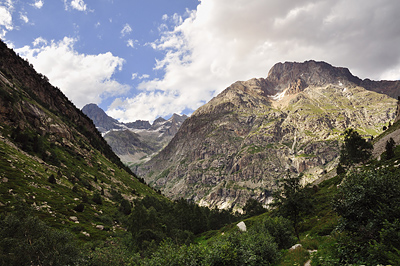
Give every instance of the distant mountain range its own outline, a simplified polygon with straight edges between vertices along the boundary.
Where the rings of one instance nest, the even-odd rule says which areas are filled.
[[[138,120],[134,122],[126,123],[121,122],[109,116],[99,107],[95,104],[89,104],[82,107],[82,112],[92,119],[94,123],[114,152],[120,157],[123,162],[128,164],[135,170],[137,165],[147,161],[169,143],[187,117],[186,115],[181,115],[175,114],[167,120],[161,117],[157,118],[151,125],[149,121]]]
[[[284,177],[287,171],[303,175],[306,183],[311,182],[336,168],[341,140],[341,133],[347,128],[356,128],[363,136],[370,137],[380,134],[384,126],[394,119],[396,108],[396,100],[400,92],[400,81],[380,81],[362,80],[355,76],[346,68],[336,67],[324,62],[307,61],[303,63],[288,62],[276,64],[269,72],[267,78],[262,78],[236,82],[206,104],[194,112],[183,124],[168,146],[149,161],[139,167],[137,173],[145,178],[146,182],[159,189],[167,196],[174,199],[182,197],[194,200],[202,205],[223,208],[231,207],[240,209],[250,197],[266,203],[271,199],[271,193],[279,179]]]

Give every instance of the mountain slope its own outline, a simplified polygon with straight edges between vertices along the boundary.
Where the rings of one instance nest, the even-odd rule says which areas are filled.
[[[340,133],[349,127],[356,128],[364,135],[378,135],[382,130],[382,126],[394,117],[396,101],[386,95],[367,90],[360,86],[365,82],[352,75],[348,69],[335,67],[323,62],[308,61],[303,63],[278,63],[270,71],[267,78],[256,79],[234,83],[211,101],[194,112],[192,116],[184,122],[178,132],[166,148],[139,169],[139,173],[153,186],[160,189],[170,198],[186,197],[209,206],[241,208],[250,196],[266,203],[277,180],[287,171],[304,173],[306,183],[317,178],[319,174],[333,169],[339,150]],[[390,87],[390,93],[400,93],[400,82],[378,82],[368,81],[369,89],[385,91]]]
[[[98,239],[111,235],[113,230],[118,230],[119,210],[123,201],[130,202],[135,198],[147,195],[157,197],[161,197],[152,189],[145,185],[122,163],[99,133],[91,120],[78,109],[63,95],[61,91],[50,84],[45,76],[36,73],[32,65],[20,58],[2,42],[0,42],[0,199],[0,212],[10,212],[17,201],[26,202],[36,209],[39,216],[53,226],[59,228],[67,228],[75,232],[83,239]]]

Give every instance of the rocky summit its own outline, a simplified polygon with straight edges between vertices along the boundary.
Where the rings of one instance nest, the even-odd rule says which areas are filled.
[[[144,177],[147,182],[171,198],[187,198],[211,207],[240,209],[250,197],[266,203],[270,200],[271,192],[276,186],[278,180],[288,171],[299,174],[303,172],[304,182],[311,182],[335,167],[340,148],[341,135],[346,128],[355,128],[363,135],[370,138],[382,132],[382,127],[395,117],[397,95],[400,95],[400,82],[362,80],[355,76],[346,68],[336,67],[324,62],[308,61],[302,63],[289,62],[276,64],[269,72],[268,77],[236,82],[206,104],[195,111],[191,117],[186,120],[166,148],[138,169],[138,174]]]

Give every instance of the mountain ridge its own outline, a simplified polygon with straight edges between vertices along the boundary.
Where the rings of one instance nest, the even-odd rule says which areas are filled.
[[[376,93],[361,87],[364,81],[354,76],[345,68],[336,68],[325,62],[307,61],[303,63],[278,63],[269,72],[268,77],[235,82],[203,106],[198,109],[184,122],[176,135],[164,149],[148,162],[138,168],[138,172],[146,181],[172,198],[181,197],[189,198],[204,205],[222,208],[243,206],[246,200],[251,197],[267,203],[276,181],[286,170],[305,174],[306,182],[310,182],[323,172],[333,170],[339,150],[340,133],[349,127],[359,128],[364,135],[376,135],[380,133],[384,124],[394,118],[395,100],[385,95]],[[400,93],[400,82],[376,82],[367,80],[370,89],[383,91],[387,90],[388,94]]]
[[[123,162],[131,166],[135,170],[137,165],[142,163],[148,160],[168,143],[176,133],[183,122],[188,117],[184,115],[173,114],[168,120],[160,117],[153,121],[151,125],[149,121],[141,120],[137,120],[134,122],[123,123],[109,116],[99,107],[95,104],[89,104],[82,107],[82,112],[92,119],[94,123],[112,149],[119,157]]]

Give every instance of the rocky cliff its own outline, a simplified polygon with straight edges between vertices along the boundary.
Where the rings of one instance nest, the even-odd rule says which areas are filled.
[[[333,169],[339,150],[340,135],[347,128],[357,128],[363,135],[372,136],[380,133],[383,125],[394,118],[396,107],[396,100],[388,96],[400,94],[400,82],[378,82],[360,79],[352,75],[348,69],[335,67],[323,62],[308,61],[303,63],[278,63],[270,70],[267,78],[253,79],[244,82],[240,81],[233,84],[208,103],[197,110],[183,124],[168,146],[138,170],[148,183],[164,192],[168,197],[175,198],[183,197],[192,199],[204,205],[222,208],[230,207],[239,208],[251,197],[267,203],[278,179],[287,171],[304,174],[304,182],[310,182],[317,178],[320,174]]]

